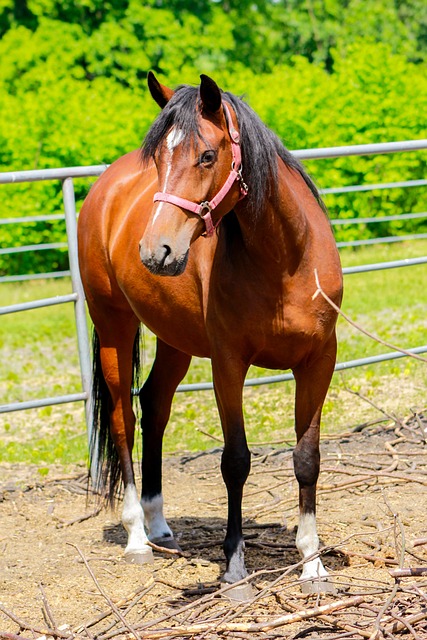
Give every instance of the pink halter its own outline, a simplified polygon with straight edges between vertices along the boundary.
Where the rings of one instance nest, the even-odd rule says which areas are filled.
[[[199,215],[205,221],[206,230],[203,235],[207,237],[211,237],[221,220],[221,218],[214,224],[212,220],[211,213],[221,202],[228,193],[236,180],[240,183],[241,199],[247,195],[248,189],[242,177],[242,165],[241,160],[240,137],[239,132],[234,128],[229,110],[227,105],[223,103],[229,134],[231,139],[232,155],[232,163],[230,173],[226,181],[221,189],[210,201],[205,201],[199,204],[177,196],[163,192],[156,192],[153,198],[153,202],[161,201],[169,203],[177,206]]]

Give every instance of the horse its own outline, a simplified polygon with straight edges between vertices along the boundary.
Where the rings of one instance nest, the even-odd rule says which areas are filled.
[[[174,90],[161,84],[151,71],[148,75],[148,90],[161,109],[140,147],[114,161],[93,185],[82,206],[77,227],[81,276],[94,329],[93,436],[91,447],[91,472],[112,500],[120,487],[123,491],[122,522],[128,535],[124,558],[138,563],[153,562],[151,543],[176,549],[177,544],[164,516],[162,489],[162,439],[169,417],[174,393],[187,372],[192,356],[210,358],[214,389],[224,440],[220,467],[228,495],[228,518],[223,548],[227,565],[221,579],[227,586],[247,579],[242,528],[242,499],[244,485],[250,471],[250,454],[245,434],[242,406],[244,379],[251,364],[270,369],[291,369],[295,379],[295,418],[296,444],[293,454],[294,471],[299,487],[299,522],[295,543],[303,559],[301,581],[314,591],[331,581],[318,555],[319,540],[316,528],[316,485],[320,466],[319,437],[321,411],[336,363],[336,313],[323,296],[315,296],[315,269],[323,291],[339,306],[342,298],[342,270],[326,209],[312,180],[302,166],[242,98],[221,90],[212,78],[201,74],[199,86],[181,85]],[[156,354],[152,368],[139,393],[142,434],[142,490],[140,498],[136,489],[132,457],[135,423],[130,391],[135,383],[141,323],[156,335]]]

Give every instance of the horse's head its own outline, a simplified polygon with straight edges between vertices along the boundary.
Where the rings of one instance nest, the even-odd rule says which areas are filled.
[[[190,244],[201,235],[211,236],[222,217],[233,208],[246,188],[241,177],[241,157],[238,133],[233,122],[235,115],[222,100],[221,92],[215,82],[202,74],[200,88],[182,87],[175,92],[160,84],[151,72],[148,77],[148,84],[152,96],[163,110],[146,137],[142,153],[145,160],[153,158],[157,168],[159,190],[154,197],[154,204],[148,224],[140,243],[140,256],[143,263],[152,273],[160,275],[179,275],[185,270]]]

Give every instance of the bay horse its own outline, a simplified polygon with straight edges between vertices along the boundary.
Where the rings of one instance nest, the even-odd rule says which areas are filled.
[[[336,313],[322,296],[315,297],[315,268],[323,289],[338,306],[342,296],[342,274],[338,253],[323,204],[314,185],[297,159],[290,153],[244,101],[228,92],[222,92],[213,80],[202,74],[199,88],[185,85],[173,90],[161,84],[150,71],[148,78],[149,91],[162,110],[149,130],[141,150],[135,150],[115,161],[92,186],[79,215],[78,235],[81,275],[94,328],[94,437],[91,449],[92,474],[108,485],[111,499],[122,481],[124,486],[122,521],[129,535],[124,557],[141,563],[153,561],[149,541],[172,547],[177,544],[163,514],[162,479],[162,440],[176,388],[186,374],[192,355],[211,359],[214,388],[224,439],[221,468],[228,495],[228,516],[224,547],[226,566],[223,581],[232,584],[246,578],[242,529],[242,493],[250,468],[250,455],[245,434],[242,406],[243,384],[250,364],[272,369],[292,369],[296,381],[295,412],[296,446],[293,453],[294,469],[299,486],[299,524],[295,543],[304,561],[301,579],[313,585],[326,580],[328,574],[316,554],[319,542],[316,530],[316,485],[319,472],[319,428],[322,408],[334,369],[336,357]],[[157,336],[156,356],[150,373],[139,394],[143,443],[141,500],[136,490],[132,457],[135,422],[131,399],[135,363],[137,359],[140,322]]]

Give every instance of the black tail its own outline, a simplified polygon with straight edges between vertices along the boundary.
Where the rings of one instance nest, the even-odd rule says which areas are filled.
[[[100,355],[100,344],[98,335],[94,329],[93,334],[93,362],[92,403],[92,430],[90,446],[90,475],[94,487],[108,498],[109,502],[113,503],[116,496],[121,491],[121,471],[119,457],[112,438],[110,426],[110,414],[111,396],[102,371]],[[138,383],[138,379],[140,364],[140,332],[139,328],[134,341],[132,358],[133,370],[132,388],[128,391],[131,395],[133,386]]]

